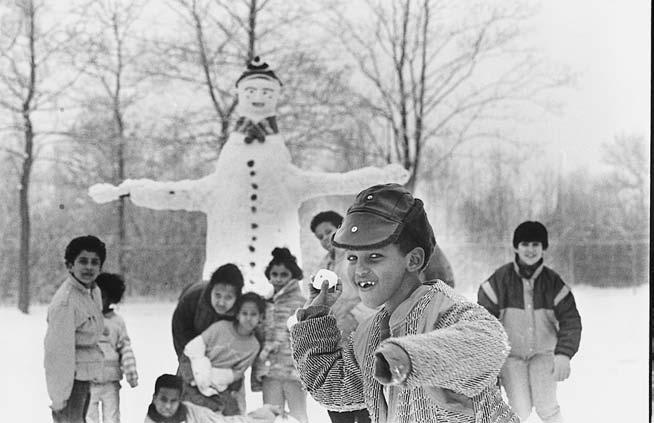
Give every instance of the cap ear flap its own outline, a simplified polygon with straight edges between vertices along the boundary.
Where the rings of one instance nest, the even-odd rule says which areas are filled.
[[[426,259],[424,249],[421,247],[416,247],[409,251],[406,256],[407,264],[407,270],[411,272],[420,272]]]

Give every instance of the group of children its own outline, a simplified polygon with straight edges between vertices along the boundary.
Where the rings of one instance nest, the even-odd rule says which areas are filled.
[[[552,269],[543,265],[543,253],[549,245],[545,226],[528,220],[517,227],[513,236],[514,260],[495,271],[479,288],[478,304],[466,300],[440,279],[425,281],[421,275],[437,245],[422,202],[398,184],[375,185],[359,193],[344,218],[332,210],[314,216],[310,228],[327,253],[319,267],[335,271],[340,278],[334,290],[325,281],[319,291],[308,284],[309,301],[302,294],[303,273],[289,249],[276,247],[264,273],[275,289],[272,298],[265,299],[254,293],[242,293],[244,279],[235,264],[225,264],[216,270],[209,281],[192,285],[183,290],[172,318],[173,341],[180,365],[176,375],[164,374],[157,379],[145,422],[271,422],[288,407],[290,416],[302,423],[307,423],[306,392],[327,409],[332,422],[515,422],[528,418],[533,407],[544,422],[561,422],[562,418],[556,398],[556,384],[570,375],[570,360],[579,348],[581,324],[571,290]],[[65,262],[70,274],[56,293],[49,308],[45,348],[46,377],[54,422],[98,421],[98,402],[105,422],[119,421],[118,392],[123,373],[131,387],[138,383],[134,358],[123,320],[110,307],[121,300],[126,285],[119,275],[100,272],[106,256],[104,244],[92,235],[74,239],[66,249]],[[245,416],[244,373],[250,366],[253,391],[262,390],[264,407]]]

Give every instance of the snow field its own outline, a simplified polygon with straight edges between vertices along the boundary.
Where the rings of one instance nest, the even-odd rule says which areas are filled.
[[[649,329],[648,324],[649,284],[631,289],[602,289],[583,286],[573,287],[583,326],[580,352],[573,358],[571,378],[559,384],[558,395],[564,417],[568,422],[646,422],[648,418],[649,390]],[[0,350],[0,361],[5,369],[0,386],[0,409],[6,421],[31,423],[51,421],[43,367],[43,338],[46,327],[46,306],[33,306],[30,315],[23,315],[14,307],[0,307],[0,332],[4,335],[3,346]],[[170,322],[175,303],[132,302],[128,299],[118,310],[126,322],[136,357],[139,374],[139,386],[131,389],[125,381],[121,390],[122,423],[142,422],[152,395],[154,380],[162,373],[174,373],[176,369],[176,358],[173,352]],[[308,412],[312,423],[329,423],[329,418],[323,408],[309,397]],[[253,393],[247,390],[248,409],[252,410],[262,404],[260,393]],[[528,423],[540,422],[535,413],[529,418]],[[476,298],[476,292],[465,292],[466,296],[472,300]]]

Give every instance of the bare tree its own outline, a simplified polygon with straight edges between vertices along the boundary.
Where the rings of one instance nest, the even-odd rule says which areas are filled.
[[[112,165],[111,180],[116,185],[125,179],[129,153],[130,127],[135,127],[134,106],[143,95],[138,90],[146,78],[138,71],[144,51],[139,30],[136,25],[148,0],[132,0],[127,2],[111,0],[89,0],[79,6],[75,12],[84,24],[84,28],[79,28],[80,34],[70,53],[76,68],[82,73],[84,83],[82,104],[95,111],[96,115],[110,116],[109,131],[99,139],[87,139],[82,135],[84,146],[97,143],[106,156],[105,161]],[[118,268],[123,275],[126,271],[125,258],[127,243],[126,201],[122,198],[116,203],[118,250]],[[130,113],[133,118],[130,124]],[[76,138],[83,134],[77,134]]]
[[[30,301],[30,242],[31,234],[30,197],[31,177],[36,159],[45,145],[42,141],[52,127],[52,120],[40,112],[54,111],[61,95],[76,80],[76,75],[52,72],[54,62],[75,33],[66,33],[59,23],[47,25],[42,22],[44,7],[42,2],[31,0],[18,0],[10,8],[10,14],[5,18],[0,26],[0,108],[4,110],[7,118],[2,123],[2,129],[10,141],[9,145],[3,145],[0,150],[10,155],[19,176],[19,193],[18,197],[20,224],[19,265],[19,283],[18,308],[24,313],[28,313]],[[42,131],[36,131],[37,123],[41,123]]]
[[[198,93],[184,119],[188,132],[185,139],[196,144],[202,141],[213,154],[210,160],[214,158],[227,140],[237,103],[234,83],[246,65],[257,55],[271,64],[278,70],[287,69],[288,65],[297,63],[298,52],[306,49],[303,40],[297,35],[310,12],[305,4],[276,0],[241,0],[237,1],[217,0],[168,0],[169,7],[177,18],[177,31],[167,37],[159,37],[153,40],[153,57],[148,72],[163,81],[180,83]],[[293,90],[294,86],[282,76],[285,91]],[[289,97],[281,98],[281,109]],[[302,72],[294,68],[292,72]]]
[[[445,0],[363,0],[346,6],[334,7],[332,33],[356,63],[360,75],[359,94],[382,123],[391,129],[391,147],[387,152],[387,160],[401,162],[412,174],[407,186],[413,190],[422,164],[423,151],[427,148],[435,149],[439,155],[433,165],[450,158],[457,148],[468,141],[496,139],[509,136],[498,130],[497,122],[506,122],[517,115],[508,108],[520,102],[538,103],[541,95],[567,82],[567,75],[551,71],[533,51],[520,45],[521,25],[532,13],[520,2],[512,6],[486,2],[474,3]]]
[[[614,137],[613,142],[602,144],[603,162],[612,168],[608,179],[608,185],[616,192],[614,197],[618,204],[623,218],[621,224],[627,232],[644,234],[648,233],[650,186],[650,157],[647,143],[644,136],[635,134],[622,134]]]

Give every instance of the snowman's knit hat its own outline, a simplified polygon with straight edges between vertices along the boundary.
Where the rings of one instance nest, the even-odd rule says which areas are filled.
[[[272,80],[277,81],[280,85],[283,85],[272,69],[271,70],[267,63],[261,61],[260,57],[256,56],[247,66],[247,68],[241,75],[235,83],[236,87],[238,87],[239,83],[245,79],[260,78]]]

